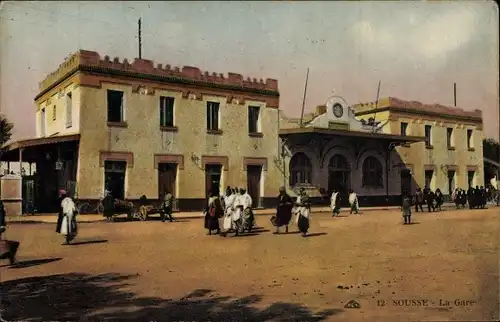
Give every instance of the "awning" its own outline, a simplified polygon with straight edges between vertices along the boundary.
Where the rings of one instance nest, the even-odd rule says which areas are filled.
[[[483,158],[484,162],[494,166],[495,167],[500,168],[500,163],[496,161],[486,158]]]
[[[388,141],[397,145],[401,144],[421,142],[425,141],[425,137],[415,136],[406,136],[389,134],[381,133],[376,133],[356,131],[334,129],[324,128],[308,127],[299,128],[283,129],[279,131],[279,136],[283,138],[304,134],[315,134],[323,136],[334,136],[353,137],[380,140]]]
[[[16,150],[20,148],[24,148],[36,146],[52,144],[65,142],[78,141],[80,138],[80,134],[75,134],[73,135],[57,136],[40,138],[23,140],[18,141],[10,144],[5,147],[4,151],[11,151]]]

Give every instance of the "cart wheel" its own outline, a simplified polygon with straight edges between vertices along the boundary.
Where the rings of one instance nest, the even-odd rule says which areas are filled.
[[[96,209],[98,214],[102,214],[104,210],[104,206],[103,206],[102,202],[99,202]]]
[[[93,209],[91,205],[89,203],[85,202],[85,203],[80,204],[77,206],[77,210],[79,214],[87,214],[91,213]]]

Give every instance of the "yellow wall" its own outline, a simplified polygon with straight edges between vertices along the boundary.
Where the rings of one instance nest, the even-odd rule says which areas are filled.
[[[225,96],[203,96],[201,100],[182,97],[180,92],[173,92],[155,89],[154,95],[142,95],[132,92],[132,86],[104,83],[101,88],[81,87],[81,124],[80,155],[77,179],[79,183],[79,197],[92,199],[102,197],[104,188],[104,168],[99,165],[99,151],[119,151],[134,152],[134,163],[132,168],[127,168],[125,188],[125,196],[134,200],[144,194],[149,198],[158,198],[157,171],[154,166],[154,154],[184,154],[184,170],[178,170],[176,198],[205,198],[205,176],[200,161],[194,162],[191,158],[192,154],[201,159],[201,155],[225,156],[229,158],[229,171],[223,171],[221,186],[246,186],[246,174],[243,164],[243,157],[263,157],[268,158],[261,197],[275,197],[283,177],[274,164],[273,157],[278,155],[278,110],[274,108],[266,108],[265,103],[246,100],[245,105],[227,104]],[[127,128],[107,127],[107,89],[124,91],[125,120],[128,124]],[[175,98],[174,120],[179,132],[160,132],[159,115],[159,96],[170,96]],[[220,102],[220,117],[219,122],[223,135],[210,135],[206,133],[206,101]],[[247,112],[249,105],[261,107],[260,125],[263,138],[249,138]]]
[[[35,116],[36,120],[36,134],[37,138],[44,137],[66,135],[76,134],[79,133],[80,97],[80,89],[76,82],[76,78],[73,78],[73,82],[67,82],[56,87],[37,101],[36,103],[37,107]],[[67,126],[67,99],[66,94],[72,93],[72,110],[71,114],[72,118],[71,126]],[[42,133],[42,121],[45,123],[45,133]],[[42,109],[45,109],[45,120],[42,119]],[[55,108],[55,121],[54,118],[54,106]]]
[[[384,127],[384,133],[401,134],[401,122],[408,123],[407,135],[414,136],[425,136],[425,125],[432,125],[431,143],[434,149],[427,149],[424,142],[415,143],[408,147],[398,147],[397,150],[404,163],[410,165],[416,183],[421,187],[425,187],[425,166],[435,165],[436,170],[430,188],[434,190],[439,188],[444,194],[448,194],[448,165],[455,165],[458,169],[455,179],[455,186],[466,189],[468,180],[467,167],[472,166],[477,167],[474,180],[474,185],[484,185],[482,145],[484,136],[481,125],[476,123],[457,120],[453,121],[431,116],[385,111],[376,113],[376,119],[380,121],[390,119],[389,124]],[[453,128],[452,144],[455,149],[450,151],[447,147],[447,127]],[[467,146],[467,129],[473,129],[473,149],[469,150]],[[357,117],[366,119],[373,117],[373,113]]]

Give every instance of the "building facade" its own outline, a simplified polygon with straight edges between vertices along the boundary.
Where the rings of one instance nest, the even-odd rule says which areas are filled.
[[[466,189],[470,186],[484,186],[483,143],[484,136],[483,131],[482,114],[480,110],[468,111],[454,107],[448,107],[437,104],[431,105],[389,97],[379,100],[377,104],[371,103],[358,104],[354,106],[356,117],[368,121],[369,119],[386,123],[381,132],[388,134],[397,134],[403,136],[425,136],[424,142],[400,146],[395,149],[401,159],[399,169],[410,169],[412,177],[412,192],[418,187],[428,186],[434,191],[439,188],[444,195],[450,195],[455,188]]]
[[[69,58],[40,84],[40,94],[35,98],[36,109],[37,138],[28,143],[18,142],[9,147],[12,156],[20,155],[16,161],[29,159],[37,164],[38,176],[49,182],[51,175],[57,177],[43,197],[57,200],[57,191],[62,188],[73,190],[79,199],[96,202],[103,197],[105,189],[110,190],[116,198],[134,201],[145,195],[148,199],[156,200],[169,190],[177,199],[176,208],[180,210],[198,210],[204,208],[209,190],[217,190],[222,193],[226,186],[248,188],[257,208],[273,202],[281,183],[281,173],[271,160],[279,154],[278,125],[279,94],[277,81],[269,78],[265,80],[245,79],[239,74],[230,73],[226,75],[204,72],[194,67],[174,68],[170,66],[154,65],[152,61],[137,58],[132,62],[100,56],[95,52],[81,50]],[[37,157],[41,149],[47,150],[43,158]],[[66,146],[61,146],[60,140],[66,141]]]
[[[400,158],[395,147],[402,145],[416,144],[425,138],[418,136],[402,136],[398,134],[383,133],[383,129],[387,126],[388,122],[364,122],[356,118],[353,109],[339,97],[331,97],[325,105],[318,107],[316,112],[304,118],[301,126],[300,121],[283,117],[280,121],[280,137],[283,147],[280,160],[275,161],[278,165],[281,161],[286,184],[292,192],[302,187],[319,203],[329,203],[328,198],[334,190],[340,192],[343,204],[347,204],[348,193],[351,189],[357,193],[361,206],[371,206],[393,204],[400,204],[401,196],[408,188],[410,177],[406,171],[399,171]]]

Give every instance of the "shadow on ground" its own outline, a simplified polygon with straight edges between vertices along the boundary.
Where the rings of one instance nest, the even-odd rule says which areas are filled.
[[[14,264],[9,266],[9,269],[18,269],[31,267],[45,264],[53,262],[59,261],[63,258],[46,258],[44,259],[39,259],[29,260],[19,261]]]
[[[322,321],[333,315],[340,313],[343,309],[331,309],[314,313],[309,309],[301,305],[290,303],[275,303],[263,309],[252,307],[263,299],[261,295],[251,295],[241,298],[233,298],[226,296],[222,296],[211,290],[199,289],[180,299],[141,298],[132,293],[126,292],[119,289],[128,286],[127,281],[131,280],[134,276],[123,276],[115,274],[108,274],[93,276],[82,274],[67,274],[39,277],[32,277],[4,282],[0,286],[1,302],[3,310],[3,318],[7,320],[54,321],[101,321],[105,320],[152,321],[260,321]]]

